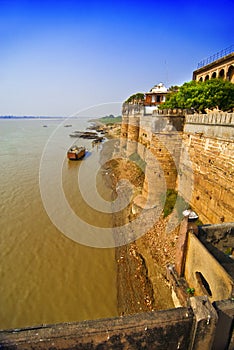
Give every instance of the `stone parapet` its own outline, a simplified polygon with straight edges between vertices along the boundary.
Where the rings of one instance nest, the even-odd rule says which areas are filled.
[[[137,104],[124,103],[122,106],[122,116],[134,115],[143,116],[145,110],[143,105]]]
[[[64,349],[148,349],[163,350],[172,349],[209,350],[212,348],[217,349],[221,341],[215,337],[217,329],[218,317],[225,309],[225,314],[231,315],[233,312],[233,303],[219,304],[214,308],[206,297],[193,297],[190,302],[190,306],[160,311],[156,311],[109,319],[103,319],[91,321],[85,321],[77,323],[67,323],[51,325],[45,325],[36,327],[13,330],[0,331],[0,340],[1,348],[6,349]],[[221,344],[229,345],[232,333],[231,324],[231,317],[229,316],[230,322],[226,323],[229,327]]]
[[[184,132],[198,134],[210,137],[230,139],[230,140],[234,140],[234,113],[216,112],[206,114],[200,114],[186,115],[185,119]]]
[[[159,116],[157,115],[164,116],[172,116],[170,117],[177,116],[184,116],[188,114],[193,114],[194,112],[194,110],[190,109],[172,108],[168,109],[162,109],[154,110],[152,114],[154,115],[152,116]]]

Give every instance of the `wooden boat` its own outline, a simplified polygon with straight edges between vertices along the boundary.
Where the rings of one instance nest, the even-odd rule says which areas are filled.
[[[100,136],[98,137],[92,141],[92,144],[98,143],[103,141],[104,139],[104,138]]]
[[[71,147],[67,152],[67,158],[70,160],[78,160],[82,158],[83,157],[84,157],[86,151],[85,147],[81,146],[77,146],[75,145]]]
[[[86,131],[84,132],[78,131],[74,131],[71,135],[70,133],[70,137],[83,138],[90,139],[94,139],[98,137],[98,134],[95,132],[90,132]]]

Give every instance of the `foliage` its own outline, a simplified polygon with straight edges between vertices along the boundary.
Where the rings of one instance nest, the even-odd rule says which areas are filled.
[[[195,291],[195,289],[193,288],[187,288],[186,290],[187,294],[192,295],[194,295]]]
[[[225,251],[224,253],[227,255],[231,255],[233,251],[233,248],[232,247],[228,247]]]
[[[195,109],[196,111],[204,113],[206,108],[211,109],[217,108],[223,111],[231,111],[234,107],[234,86],[231,82],[220,79],[213,79],[202,82],[198,81],[185,82],[176,93],[172,88],[172,92],[168,94],[167,98],[165,103],[161,104],[160,109],[173,108],[191,109]]]
[[[168,91],[169,90],[171,92],[178,92],[179,88],[180,87],[176,85],[174,86],[169,87]]]
[[[144,95],[145,97],[144,93],[137,93],[132,95],[124,102],[128,103],[132,102],[137,101],[139,102],[144,100]]]
[[[178,218],[182,220],[183,216],[182,212],[189,207],[189,205],[184,199],[182,196],[178,195],[178,192],[172,189],[168,189],[165,196],[161,199],[165,201],[163,210],[164,214],[164,217],[166,217],[171,214],[174,209],[177,211]]]
[[[163,213],[164,211],[164,217],[166,217],[171,214],[174,208],[176,202],[177,196],[177,192],[175,190],[169,189],[168,191],[167,189],[166,196],[164,206]]]

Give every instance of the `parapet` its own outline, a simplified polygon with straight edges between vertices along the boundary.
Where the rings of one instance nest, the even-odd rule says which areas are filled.
[[[223,349],[228,347],[232,333],[233,313],[233,301],[227,301],[213,306],[205,296],[190,298],[190,303],[187,307],[183,307],[167,310],[144,313],[109,319],[103,319],[91,321],[85,321],[77,323],[66,323],[54,325],[44,325],[36,327],[11,330],[4,331],[0,331],[0,340],[1,348],[6,349],[75,349],[151,349],[157,350],[176,349],[206,350],[213,349]],[[217,337],[216,334],[222,327],[223,321],[225,315],[225,337]]]
[[[184,131],[188,133],[192,133],[197,134],[199,133],[209,137],[222,138],[232,140],[234,139],[234,134],[233,130],[234,126],[234,113],[220,112],[215,112],[207,114],[194,114],[185,116],[185,122]]]

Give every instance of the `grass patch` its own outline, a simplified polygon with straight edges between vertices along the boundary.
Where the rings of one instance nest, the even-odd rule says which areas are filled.
[[[129,160],[134,162],[142,171],[143,172],[145,173],[146,162],[143,160],[142,159],[139,155],[139,154],[135,152],[136,153],[134,153],[129,156]]]
[[[178,195],[178,192],[172,189],[168,189],[162,200],[165,201],[164,206],[163,212],[164,214],[164,218],[171,214],[174,209],[177,211],[177,214],[180,219],[184,217],[183,216],[182,212],[189,207],[189,205],[184,199],[182,196]]]
[[[168,189],[166,193],[166,197],[162,198],[162,201],[166,200],[165,201],[163,212],[164,214],[164,218],[171,214],[174,209],[177,197],[177,191],[170,189]]]

